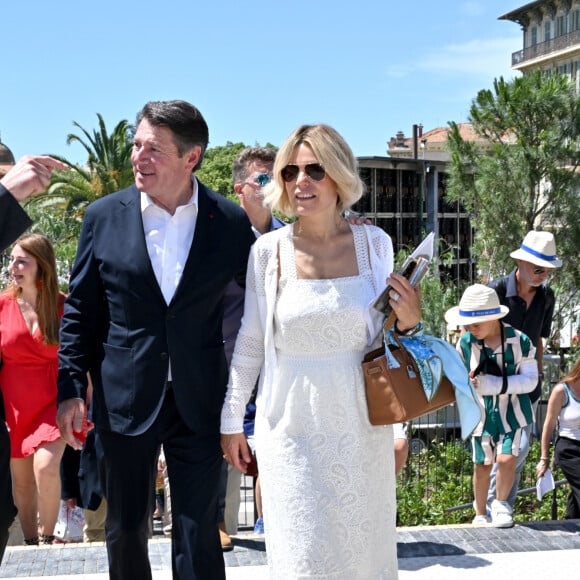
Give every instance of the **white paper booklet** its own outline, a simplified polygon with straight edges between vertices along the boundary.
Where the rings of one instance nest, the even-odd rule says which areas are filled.
[[[555,484],[551,470],[547,469],[542,477],[538,478],[536,485],[537,497],[538,500],[541,501],[543,496],[550,491],[555,490]]]
[[[434,233],[430,232],[426,237],[407,258],[400,269],[399,273],[408,279],[413,288],[418,284],[427,272],[430,262],[433,257]],[[388,317],[392,310],[389,304],[389,293],[392,288],[389,284],[373,304],[373,307],[383,313]]]

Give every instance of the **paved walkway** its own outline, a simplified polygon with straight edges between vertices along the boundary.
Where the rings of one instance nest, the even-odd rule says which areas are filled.
[[[526,580],[545,580],[555,575],[559,578],[576,578],[580,564],[580,520],[560,522],[536,522],[516,525],[513,529],[502,530],[489,527],[474,527],[470,525],[398,528],[399,580],[463,580],[467,577],[471,580],[500,580],[520,577]],[[104,580],[108,579],[106,552],[103,544],[71,544],[66,546],[32,547],[9,547],[0,570],[0,578],[8,579],[27,578],[31,580]],[[268,580],[264,539],[249,533],[242,533],[233,537],[235,550],[224,555],[228,580]],[[165,539],[154,539],[148,544],[154,580],[170,580],[170,541]]]

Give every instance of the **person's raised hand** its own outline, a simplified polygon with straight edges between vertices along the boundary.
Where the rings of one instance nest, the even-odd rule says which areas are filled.
[[[66,164],[51,157],[47,156],[35,156],[29,155],[21,158],[14,166],[0,181],[0,182],[12,195],[17,201],[21,202],[25,200],[30,196],[45,191],[50,182],[53,169],[59,169],[63,170],[69,168]]]

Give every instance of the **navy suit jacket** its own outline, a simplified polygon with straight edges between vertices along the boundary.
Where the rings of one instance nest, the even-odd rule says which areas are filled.
[[[58,401],[86,396],[86,373],[90,370],[93,383],[92,418],[98,428],[128,435],[141,434],[152,425],[162,406],[170,359],[175,400],[183,420],[195,432],[217,430],[228,377],[222,337],[223,296],[226,286],[233,278],[244,279],[250,247],[255,240],[248,218],[240,207],[199,183],[198,194],[198,213],[192,246],[179,284],[170,303],[166,304],[152,267],[145,242],[139,191],[135,186],[104,197],[89,206],[85,215],[61,325],[59,360]]]
[[[9,245],[23,232],[33,223],[15,199],[4,186],[0,184],[0,251],[5,249]]]

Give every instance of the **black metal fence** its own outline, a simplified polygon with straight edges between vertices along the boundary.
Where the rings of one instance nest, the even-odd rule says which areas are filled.
[[[410,457],[398,479],[397,503],[401,524],[409,526],[461,523],[470,522],[473,517],[472,503],[473,499],[472,481],[473,467],[470,441],[461,441],[459,415],[455,405],[451,405],[412,421],[408,427]],[[531,450],[522,474],[519,487],[521,493],[516,504],[515,520],[527,520],[538,519],[538,503],[535,497],[536,474],[535,468],[540,456],[539,441],[546,414],[547,403],[551,390],[561,376],[560,357],[546,354],[544,362],[545,381],[536,416],[536,422],[531,439]],[[240,510],[239,523],[240,529],[252,529],[255,520],[253,478],[243,477],[240,491],[242,504]],[[566,500],[558,500],[558,506],[550,504],[550,497],[544,500],[542,519],[557,519],[556,506],[563,512]],[[568,492],[562,489],[559,498]],[[560,480],[559,487],[566,481]]]

